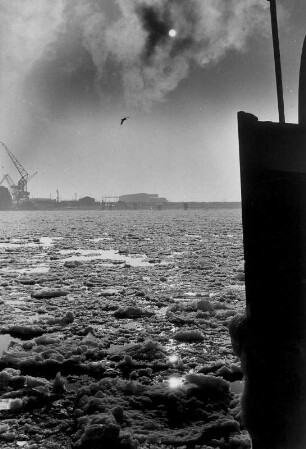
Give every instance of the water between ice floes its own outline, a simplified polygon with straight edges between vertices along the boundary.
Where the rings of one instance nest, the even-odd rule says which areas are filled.
[[[62,256],[69,255],[69,257],[63,257],[60,262],[73,261],[87,262],[92,260],[117,261],[127,264],[132,267],[149,267],[155,265],[155,264],[148,261],[146,255],[135,255],[131,256],[120,254],[118,250],[109,249],[105,250],[83,249],[67,249],[58,251]],[[53,246],[53,241],[60,238],[40,237],[39,242],[30,242],[20,239],[13,239],[8,242],[0,242],[0,249],[5,249],[25,247],[34,248],[41,247],[45,248]],[[0,270],[5,273],[14,272],[22,274],[33,274],[46,273],[50,270],[50,266],[47,264],[41,263],[32,267],[20,268],[4,267]],[[107,238],[95,239],[98,240],[103,240]],[[167,264],[166,262],[161,264]]]
[[[147,261],[145,255],[131,256],[127,256],[119,253],[118,251],[110,249],[108,250],[90,250],[78,249],[76,250],[61,250],[60,254],[64,255],[73,254],[72,256],[62,259],[62,261],[79,261],[102,260],[112,260],[121,261],[133,267],[143,267],[152,266],[153,264]]]
[[[231,392],[237,394],[242,394],[244,389],[244,381],[234,381],[236,382],[231,382],[230,387]]]
[[[53,243],[53,238],[47,237],[40,237],[39,241],[35,242],[30,242],[26,240],[20,239],[11,239],[10,241],[2,242],[0,244],[0,249],[4,249],[17,248],[23,247],[36,248],[37,246],[50,247]]]
[[[0,356],[1,356],[3,352],[7,350],[10,343],[12,339],[12,337],[8,334],[2,334],[4,335],[0,335]]]

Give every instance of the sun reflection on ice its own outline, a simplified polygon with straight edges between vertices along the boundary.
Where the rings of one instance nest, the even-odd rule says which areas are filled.
[[[182,386],[184,382],[184,378],[175,376],[171,376],[168,380],[169,387],[172,389],[174,389],[178,388]]]
[[[169,356],[169,362],[173,364],[177,363],[179,359],[179,356],[175,354],[173,354]]]

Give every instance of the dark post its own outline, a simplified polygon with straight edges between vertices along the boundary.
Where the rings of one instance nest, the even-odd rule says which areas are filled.
[[[304,44],[301,66],[299,101],[301,125],[266,122],[260,122],[254,115],[238,112],[243,227],[247,313],[246,330],[243,337],[241,360],[245,379],[245,386],[242,402],[243,419],[252,439],[253,449],[306,449],[306,152],[306,131],[305,122],[306,100],[305,94],[306,76],[306,53]]]
[[[299,124],[305,126],[306,126],[306,39],[305,39],[302,52],[301,65],[300,69],[299,84],[299,100],[298,104],[299,110]]]
[[[270,3],[271,22],[274,54],[275,66],[275,70],[277,90],[278,105],[279,115],[279,123],[285,123],[284,103],[283,94],[282,76],[281,65],[280,50],[279,46],[278,25],[277,19],[276,0],[268,0]]]

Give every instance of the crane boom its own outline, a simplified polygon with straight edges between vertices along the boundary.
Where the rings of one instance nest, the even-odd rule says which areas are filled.
[[[21,176],[16,185],[8,175],[4,176],[0,184],[6,179],[7,183],[10,185],[10,189],[12,193],[13,199],[14,204],[17,205],[24,202],[28,201],[30,193],[27,190],[27,183],[36,173],[30,176],[29,175],[22,165],[6,145],[6,144],[1,141],[0,140],[0,144],[3,146],[11,160]]]
[[[6,179],[7,183],[11,189],[15,184],[14,181],[12,179],[9,174],[7,174],[3,176],[0,182],[0,184],[1,186]]]
[[[0,142],[5,149],[9,156],[12,161],[17,169],[23,181],[26,183],[28,179],[28,173],[17,159],[14,155],[9,149],[4,142]]]
[[[29,177],[27,181],[29,181],[39,172],[36,172],[34,173],[30,176]]]

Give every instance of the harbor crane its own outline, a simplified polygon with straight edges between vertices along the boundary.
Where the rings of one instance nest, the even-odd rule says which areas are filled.
[[[30,194],[27,190],[27,183],[38,173],[36,172],[30,176],[29,175],[22,165],[7,146],[6,144],[0,141],[0,142],[6,151],[19,173],[21,177],[16,185],[9,175],[4,175],[0,183],[1,186],[5,179],[9,186],[12,195],[13,201],[16,205],[29,199]]]
[[[3,176],[0,182],[0,185],[2,185],[4,181],[6,181],[8,185],[11,192],[12,194],[13,188],[15,185],[14,181],[12,179],[9,174],[7,174]]]
[[[7,174],[3,176],[0,182],[0,186],[6,181],[14,203],[16,203],[17,202],[16,195],[17,194],[16,189],[16,184],[13,180],[9,174]]]

